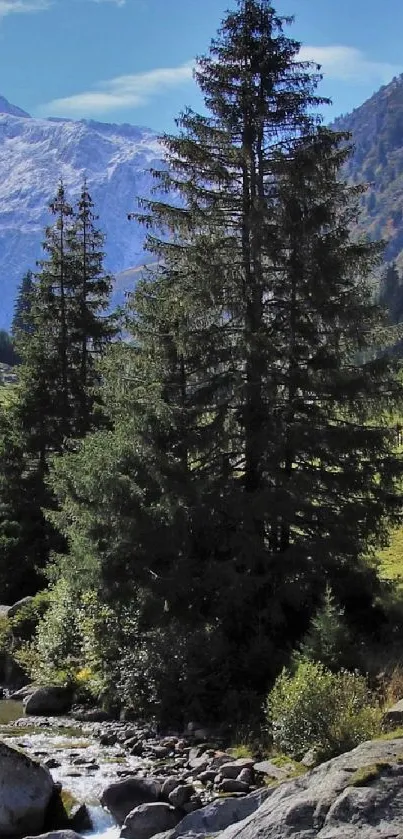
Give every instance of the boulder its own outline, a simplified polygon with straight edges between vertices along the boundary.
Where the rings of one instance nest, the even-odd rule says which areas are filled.
[[[138,805],[158,802],[161,792],[161,785],[156,779],[150,778],[127,778],[111,784],[104,790],[101,796],[101,804],[109,810],[118,823],[122,825],[129,813],[135,809]]]
[[[249,783],[236,779],[228,778],[221,781],[219,785],[219,791],[225,793],[247,793],[250,791],[250,787]]]
[[[7,618],[9,615],[9,611],[11,607],[6,605],[0,605],[0,618]]]
[[[236,779],[241,771],[245,768],[249,769],[253,767],[254,763],[254,759],[242,759],[244,758],[222,764],[219,769],[220,774],[222,778],[231,779]]]
[[[26,699],[30,695],[34,693],[37,688],[34,684],[30,683],[19,689],[12,692],[9,697],[12,700],[18,701],[22,701]]]
[[[185,836],[192,837],[196,835],[205,836],[211,836],[244,819],[252,813],[256,811],[270,794],[270,789],[256,791],[242,798],[235,798],[217,799],[208,805],[186,815],[173,830],[165,834],[164,839],[178,839]]]
[[[26,606],[29,606],[33,600],[33,596],[26,596],[13,604],[13,605],[9,607],[8,612],[8,617],[10,618],[15,617],[18,613],[22,609]]]
[[[157,833],[164,832],[175,827],[180,819],[180,815],[175,808],[163,802],[138,805],[133,811],[129,813],[125,821],[120,835],[124,839],[149,839]]]
[[[195,794],[195,789],[192,784],[183,784],[176,787],[169,795],[169,802],[173,807],[181,808],[190,801]]]
[[[29,833],[39,833],[44,827],[46,812],[54,791],[54,785],[49,771],[20,751],[0,742],[0,837],[9,837],[25,835]]]
[[[82,837],[74,831],[69,829],[65,829],[61,830],[52,831],[38,835],[25,837],[25,839],[82,839]]]
[[[88,832],[93,830],[93,824],[90,813],[85,803],[78,803],[73,806],[70,812],[70,825],[73,831],[83,831]]]
[[[386,711],[384,715],[383,720],[384,725],[390,728],[395,727],[401,726],[403,723],[403,698]]]
[[[42,716],[53,715],[61,715],[68,712],[71,708],[72,702],[72,694],[70,689],[59,686],[51,686],[49,687],[42,687],[38,688],[24,700],[25,712],[28,715]]]
[[[165,779],[162,785],[161,793],[162,797],[167,799],[169,796],[181,783],[177,776],[170,776]]]
[[[287,777],[287,773],[285,769],[280,767],[268,760],[264,760],[253,764],[253,768],[255,772],[277,780],[282,780]]]
[[[400,839],[403,835],[403,738],[391,740],[369,741],[349,752],[319,766],[303,776],[273,788],[264,804],[240,824],[231,826],[221,833],[220,839],[254,839],[261,837],[268,839],[345,839]]]

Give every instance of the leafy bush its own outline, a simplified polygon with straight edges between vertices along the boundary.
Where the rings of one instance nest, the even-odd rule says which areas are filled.
[[[342,670],[337,673],[332,672],[321,664],[307,660],[301,660],[294,674],[284,669],[276,681],[267,701],[266,712],[275,747],[299,760],[308,750],[314,749],[318,759],[324,760],[349,750],[380,732],[382,712],[380,707],[370,692],[366,678],[358,674]]]

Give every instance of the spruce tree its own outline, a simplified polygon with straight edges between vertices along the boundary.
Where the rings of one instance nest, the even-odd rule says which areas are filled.
[[[16,338],[20,332],[29,332],[31,328],[30,318],[31,304],[31,300],[34,280],[32,271],[28,270],[24,276],[19,287],[16,300],[12,325],[12,335]]]
[[[48,454],[63,451],[66,441],[83,436],[95,422],[96,385],[99,381],[97,361],[113,334],[111,319],[104,314],[109,302],[112,281],[103,270],[102,234],[95,229],[93,206],[88,190],[84,187],[76,211],[67,200],[64,187],[60,184],[55,200],[49,205],[55,221],[47,230],[44,247],[47,257],[39,263],[39,271],[35,276],[31,296],[31,308],[28,319],[29,333],[20,334],[18,345],[23,362],[21,369],[21,419],[32,446],[44,464]]]
[[[105,237],[95,225],[98,218],[94,212],[94,205],[86,183],[84,183],[74,214],[74,221],[68,235],[68,242],[72,264],[71,304],[72,308],[69,332],[70,376],[73,401],[76,405],[76,436],[81,437],[94,425],[97,399],[96,389],[100,382],[98,362],[105,350],[107,344],[116,333],[114,319],[106,313],[109,305],[112,288],[112,277],[105,272],[103,264],[105,254],[103,248]]]
[[[187,451],[197,483],[201,462],[218,469],[216,493],[211,498],[218,527],[214,543],[207,544],[203,561],[225,563],[229,573],[226,598],[239,609],[220,608],[227,635],[241,644],[258,633],[279,641],[298,632],[328,578],[343,602],[356,603],[375,582],[359,557],[385,537],[388,522],[397,520],[400,504],[397,482],[402,467],[393,454],[390,431],[385,420],[372,421],[399,398],[399,389],[385,359],[360,367],[356,358],[371,344],[381,316],[372,300],[368,277],[378,261],[379,248],[350,241],[349,229],[361,190],[351,191],[340,181],[346,138],[320,128],[311,112],[320,101],[316,94],[317,69],[297,60],[300,44],[284,36],[284,23],[267,0],[242,0],[226,18],[208,56],[200,60],[196,76],[210,114],[204,117],[188,111],[178,120],[179,136],[164,137],[168,168],[155,174],[161,188],[181,194],[183,203],[157,200],[144,202],[140,220],[153,228],[147,246],[160,261],[158,294],[168,299],[169,320],[165,328],[177,357],[185,358],[187,408],[184,419],[198,411],[198,424],[210,431]],[[166,390],[166,367],[161,369],[161,391],[169,408],[179,406],[178,395]]]
[[[260,696],[294,644],[300,641],[328,583],[351,623],[368,615],[378,580],[362,558],[386,539],[389,524],[399,521],[401,463],[395,452],[387,414],[402,398],[392,365],[387,358],[361,363],[382,322],[367,279],[379,260],[379,248],[350,238],[350,225],[361,190],[345,186],[340,173],[347,154],[346,137],[321,128],[312,112],[321,101],[316,94],[317,68],[298,60],[299,44],[284,34],[285,23],[267,0],[240,0],[237,10],[226,17],[208,56],[199,61],[196,76],[207,103],[206,117],[188,111],[178,120],[179,135],[164,138],[168,166],[155,174],[157,187],[168,195],[144,203],[138,217],[149,229],[147,245],[159,264],[138,287],[130,306],[128,329],[133,342],[111,354],[105,380],[113,429],[90,436],[75,453],[59,460],[52,480],[62,508],[57,518],[74,551],[73,568],[96,567],[101,594],[126,604],[131,594],[142,629],[178,628],[186,636],[203,629],[211,661],[201,667],[184,657],[199,686],[210,684],[213,670],[220,673],[229,697],[211,693],[209,710],[246,689]]]

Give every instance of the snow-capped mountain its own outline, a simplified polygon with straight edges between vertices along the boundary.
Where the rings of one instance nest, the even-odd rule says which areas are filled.
[[[77,197],[85,176],[99,216],[98,226],[106,233],[105,264],[109,271],[119,274],[144,262],[143,247],[145,232],[139,225],[127,219],[127,214],[137,209],[137,198],[150,196],[153,180],[148,169],[161,166],[161,150],[155,133],[148,129],[127,125],[104,124],[99,122],[33,118],[0,96],[0,329],[10,326],[16,289],[27,268],[35,269],[37,259],[41,257],[41,246],[44,228],[50,221],[47,204],[55,194],[59,180],[63,179],[69,197],[73,200]],[[121,298],[125,285],[125,274],[117,280],[117,293]],[[129,286],[132,274],[127,272]]]

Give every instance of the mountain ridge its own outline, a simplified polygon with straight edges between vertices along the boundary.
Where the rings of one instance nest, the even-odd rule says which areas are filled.
[[[162,150],[156,133],[146,127],[128,124],[104,123],[90,119],[77,121],[55,117],[36,119],[0,95],[0,328],[9,328],[17,286],[28,268],[35,269],[36,260],[40,257],[44,229],[50,219],[47,207],[62,176],[70,200],[77,198],[85,177],[99,216],[99,226],[106,233],[105,267],[116,276],[113,304],[121,302],[147,258],[143,249],[145,232],[137,223],[127,221],[127,214],[136,209],[138,197],[150,197],[155,183],[148,169],[162,167]],[[395,261],[403,278],[403,74],[380,89],[349,114],[339,117],[332,125],[333,129],[353,133],[354,152],[345,168],[346,177],[353,183],[368,183],[368,190],[361,198],[361,213],[356,230],[375,239],[385,239],[385,262]]]
[[[35,270],[37,260],[41,257],[44,229],[50,221],[48,206],[56,191],[58,182],[62,178],[70,201],[77,199],[86,178],[99,218],[99,227],[106,234],[105,251],[105,268],[115,274],[144,263],[144,245],[145,232],[137,223],[128,221],[127,214],[137,208],[137,197],[150,196],[154,181],[148,169],[163,165],[161,150],[156,132],[144,127],[103,123],[92,120],[35,119],[0,96],[0,329],[10,325],[17,286],[27,269]],[[116,294],[112,303],[120,303],[125,292],[124,282],[116,283]]]

